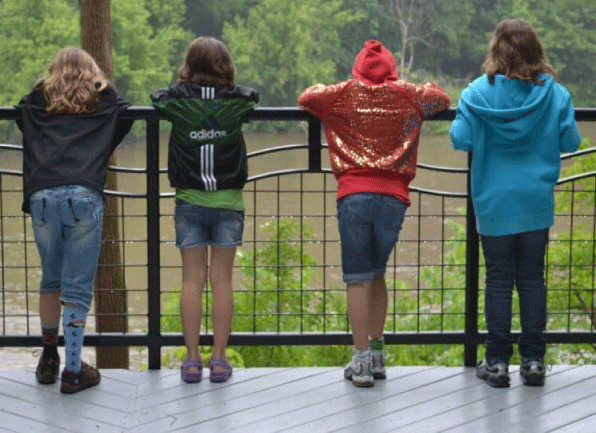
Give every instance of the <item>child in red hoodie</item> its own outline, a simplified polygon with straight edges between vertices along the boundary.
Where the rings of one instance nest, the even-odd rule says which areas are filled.
[[[338,182],[337,198],[339,231],[341,240],[343,280],[347,283],[348,313],[353,335],[354,357],[344,370],[345,378],[351,380],[355,386],[369,387],[374,385],[374,378],[385,378],[383,346],[383,332],[387,309],[387,289],[384,277],[388,258],[397,241],[407,208],[410,204],[408,187],[416,172],[419,137],[422,121],[449,107],[450,99],[442,89],[433,84],[416,85],[399,79],[394,56],[378,41],[368,40],[356,58],[352,72],[354,79],[327,86],[318,85],[307,88],[298,98],[298,105],[321,119],[325,129],[332,168]]]

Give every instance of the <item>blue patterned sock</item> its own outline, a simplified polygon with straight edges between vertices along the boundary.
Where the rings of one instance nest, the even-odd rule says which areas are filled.
[[[83,343],[87,311],[81,307],[71,304],[65,304],[63,314],[63,321],[65,344],[65,369],[72,372],[79,373],[81,366],[81,352]]]

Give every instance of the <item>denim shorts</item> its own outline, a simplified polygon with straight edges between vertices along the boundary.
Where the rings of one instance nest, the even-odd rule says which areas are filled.
[[[234,247],[242,244],[242,238],[244,226],[244,212],[240,211],[198,206],[177,199],[175,209],[175,218],[176,246],[181,249],[199,246],[205,246],[209,245],[221,247]]]
[[[93,288],[99,257],[101,245],[103,221],[103,197],[99,192],[78,185],[68,185],[37,191],[31,196],[30,201],[32,222],[36,243],[40,256],[42,268],[42,277],[40,285],[40,293],[61,291],[60,301],[64,303],[72,303],[88,310],[92,301]]]
[[[338,212],[338,221],[341,244],[343,279],[345,283],[358,283],[370,281],[385,274],[387,261],[397,241],[405,216],[407,205],[395,197],[377,194],[359,193],[343,197],[337,204]]]

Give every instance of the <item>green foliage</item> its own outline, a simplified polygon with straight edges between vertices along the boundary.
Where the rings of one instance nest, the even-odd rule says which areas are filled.
[[[0,105],[12,105],[18,103],[21,97],[30,92],[35,82],[44,76],[46,68],[58,50],[66,46],[79,46],[79,19],[76,9],[68,5],[65,0],[5,0],[0,3],[0,59],[1,69],[4,73],[0,76]]]
[[[153,91],[170,84],[175,76],[176,64],[181,64],[185,46],[192,42],[192,34],[180,27],[185,11],[185,4],[183,0],[113,0],[112,5],[113,48],[113,59],[117,86],[131,102],[137,105],[150,105],[149,94]]]
[[[182,333],[182,327],[180,315],[180,291],[175,291],[168,295],[165,299],[160,320],[162,332],[167,333]],[[181,363],[186,359],[186,347],[180,347],[178,348],[166,351],[162,358],[161,365],[167,368],[178,368]],[[243,359],[239,352],[232,348],[228,348],[226,354],[228,360],[233,366],[241,368],[245,366]],[[206,366],[213,353],[211,346],[201,346],[199,353]],[[204,293],[203,305],[205,305],[205,299],[207,295]]]
[[[396,54],[400,48],[400,30],[390,2],[383,0],[307,0],[296,2],[288,0],[225,0],[214,2],[203,0],[112,0],[113,53],[116,81],[119,90],[136,105],[149,103],[148,96],[153,90],[171,83],[182,60],[185,47],[196,35],[211,35],[229,43],[237,67],[238,83],[259,89],[262,106],[295,106],[296,96],[306,87],[319,82],[328,84],[349,78],[355,56],[367,39],[377,38]],[[571,92],[576,106],[591,106],[596,97],[596,64],[592,60],[596,52],[596,3],[579,0],[433,0],[427,10],[426,24],[431,37],[416,44],[413,71],[420,75],[430,75],[428,81],[440,81],[446,76],[446,83],[454,82],[453,106],[464,85],[482,73],[480,67],[486,56],[488,42],[495,25],[503,18],[520,17],[529,20],[538,31],[547,56],[559,74],[559,79]],[[44,73],[44,69],[57,50],[67,45],[79,46],[78,2],[74,0],[5,0],[0,3],[0,42],[4,45],[0,57],[0,66],[11,73],[0,77],[0,105],[14,105]],[[434,132],[444,132],[445,125],[430,125]]]
[[[558,73],[560,81],[567,86],[572,94],[576,106],[592,106],[596,93],[596,87],[593,83],[593,78],[596,73],[596,65],[593,60],[596,49],[596,3],[582,0],[554,0],[547,2],[536,0],[512,0],[512,7],[513,15],[526,19],[535,27],[540,37],[547,56]]]
[[[347,331],[345,290],[334,287],[316,290],[317,282],[313,280],[313,269],[318,265],[313,257],[303,251],[300,239],[315,239],[307,222],[289,218],[273,218],[261,227],[265,239],[255,251],[238,252],[244,288],[235,292],[234,332],[296,332]],[[466,233],[464,224],[447,221],[448,228],[453,234],[444,242],[442,266],[426,266],[421,269],[417,287],[401,280],[387,281],[390,292],[386,332],[462,331],[465,319],[465,281]],[[549,330],[591,329],[594,275],[594,218],[589,218],[573,228],[573,248],[569,241],[569,232],[556,233],[548,249],[547,281],[549,288]],[[229,348],[234,364],[248,367],[315,366],[339,366],[349,361],[352,352],[344,346],[246,346]],[[386,345],[387,365],[462,365],[463,347],[458,345]],[[573,199],[578,212],[594,212],[594,178],[576,183],[573,193],[564,190],[557,194],[557,213],[568,213]],[[594,347],[587,345],[549,345],[548,359],[552,363],[593,363],[596,358]],[[179,296],[174,296],[166,304],[161,323],[165,332],[181,332],[179,316]],[[563,169],[564,176],[585,172],[596,166],[596,155],[590,155]],[[163,358],[166,365],[173,365],[185,356],[183,347]],[[519,330],[519,310],[517,294],[514,290],[512,329]],[[485,291],[481,289],[479,295],[479,329],[485,329],[483,310]],[[481,254],[479,280],[484,281],[483,259]],[[205,359],[211,348],[203,348]],[[511,363],[520,362],[517,353]]]
[[[443,262],[444,266],[426,266],[421,269],[418,288],[411,288],[409,283],[402,281],[388,282],[388,286],[396,288],[395,297],[389,299],[388,318],[386,325],[386,332],[390,332],[394,329],[398,332],[460,331],[464,330],[465,310],[465,283],[466,231],[464,225],[453,221],[446,222],[453,235],[445,241]],[[432,365],[457,366],[463,363],[463,347],[458,345],[408,345],[398,346],[386,345],[387,365]],[[481,292],[481,303],[484,296]],[[480,320],[481,327],[484,320]]]
[[[395,24],[395,20],[390,11],[390,6],[386,0],[371,0],[367,1],[355,0],[344,0],[343,5],[343,9],[351,10],[363,17],[359,20],[348,23],[339,30],[341,43],[337,57],[337,77],[338,81],[352,78],[352,69],[356,55],[362,48],[365,41],[369,39],[377,39],[391,49],[395,49],[398,38],[398,28]]]
[[[185,0],[113,0],[111,13],[113,33],[113,59],[117,87],[135,104],[148,104],[150,92],[171,83],[175,70],[174,64],[181,62],[184,47],[191,41],[192,35],[180,27],[185,11]],[[0,64],[6,73],[0,77],[0,105],[15,105],[21,96],[29,93],[35,81],[44,76],[47,67],[57,51],[66,46],[80,46],[79,9],[65,0],[5,0],[0,3],[0,42],[4,48],[0,51]]]
[[[551,236],[548,253],[549,266],[547,270],[549,321],[548,326],[549,330],[588,330],[596,327],[595,303],[594,292],[595,278],[596,226],[594,216],[596,210],[594,189],[596,184],[593,176],[583,179],[565,183],[558,187],[556,210],[558,215],[569,215],[573,213],[574,218],[564,225],[564,229]],[[595,346],[590,345],[556,345],[552,352],[558,363],[593,363],[596,358]],[[564,165],[561,177],[565,178],[584,173],[592,172],[596,166],[596,154],[592,153],[574,159],[573,164]],[[590,140],[584,140],[581,149],[591,147]]]
[[[277,218],[269,221],[261,227],[266,240],[262,246],[253,251],[239,254],[244,286],[242,301],[236,303],[233,329],[260,332],[320,332],[324,328],[330,331],[345,330],[345,319],[346,303],[345,294],[338,291],[310,289],[313,278],[313,267],[318,265],[311,255],[304,252],[299,240],[302,232],[302,239],[314,239],[313,232],[306,220],[300,221],[289,218]],[[328,346],[288,346],[254,347],[247,346],[237,348],[248,366],[294,366],[339,365],[345,361],[346,351],[344,347]]]
[[[314,258],[301,250],[299,242],[300,222],[289,218],[270,219],[262,228],[267,240],[256,252],[238,253],[243,277],[244,289],[235,292],[235,310],[232,328],[234,332],[320,332],[324,328],[330,331],[345,332],[347,327],[345,291],[334,288],[323,290],[308,289],[312,284],[312,268],[317,265]],[[465,246],[465,226],[449,221],[449,226],[456,233],[445,245],[445,267],[426,267],[421,270],[420,289],[412,289],[403,281],[388,282],[389,286],[397,288],[396,295],[389,300],[389,314],[386,329],[401,331],[453,331],[463,329],[464,318]],[[352,352],[344,346],[244,346],[231,348],[236,364],[248,367],[299,366],[336,366],[348,363]],[[426,364],[461,365],[463,349],[459,346],[439,345],[416,345],[394,346],[385,346],[388,365],[422,365]],[[182,332],[179,315],[179,295],[173,294],[165,304],[161,321],[164,332]],[[185,349],[180,347],[164,356],[164,365],[174,365],[184,359]],[[311,228],[303,221],[302,238],[313,239]],[[210,348],[203,348],[203,359],[208,355]]]
[[[260,92],[262,105],[269,106],[295,106],[298,94],[305,88],[318,82],[330,83],[336,79],[337,54],[340,44],[338,29],[363,17],[359,14],[355,14],[349,10],[341,10],[343,0],[303,0],[298,2],[285,0],[263,0],[250,9],[246,18],[238,14],[232,22],[224,23],[222,37],[229,45],[237,71],[237,81],[243,85],[255,87]]]
[[[235,303],[232,330],[237,333],[246,332],[320,332],[324,325],[330,331],[345,330],[345,315],[346,307],[345,294],[307,289],[313,278],[313,268],[317,264],[312,256],[301,249],[298,240],[301,228],[303,238],[313,239],[313,231],[305,221],[299,222],[290,218],[278,218],[269,221],[261,227],[267,241],[255,251],[237,253],[241,267],[244,289],[235,291]],[[298,366],[339,365],[347,361],[349,353],[343,346],[245,346],[228,348],[227,352],[231,365],[248,367],[263,366]],[[180,293],[174,293],[167,298],[163,308],[161,323],[163,332],[182,332],[179,303]],[[179,348],[166,353],[162,361],[163,365],[172,366],[184,359],[186,348]],[[211,347],[201,347],[202,359],[209,359]],[[203,304],[206,308],[210,289],[203,293]],[[322,318],[323,304],[329,316],[324,324]],[[206,328],[212,328],[209,318]],[[204,316],[208,316],[208,311],[204,311]]]

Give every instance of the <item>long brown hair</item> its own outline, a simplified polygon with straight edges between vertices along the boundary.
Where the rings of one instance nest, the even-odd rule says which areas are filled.
[[[545,58],[542,45],[534,28],[526,21],[519,19],[505,19],[498,24],[489,43],[488,55],[481,68],[487,73],[489,82],[493,83],[495,74],[502,74],[510,78],[516,78],[526,82],[543,83],[539,75],[549,72],[552,76],[556,75],[554,69]]]
[[[187,50],[185,62],[180,69],[179,74],[181,82],[188,82],[205,86],[227,87],[233,85],[235,81],[235,67],[228,49],[224,43],[217,39],[209,37],[199,37],[190,44]]]
[[[92,112],[96,109],[100,91],[106,86],[104,75],[91,56],[84,50],[72,47],[68,47],[60,50],[55,56],[48,69],[49,77],[38,84],[43,90],[44,96],[48,103],[47,112],[51,114],[76,114]]]

